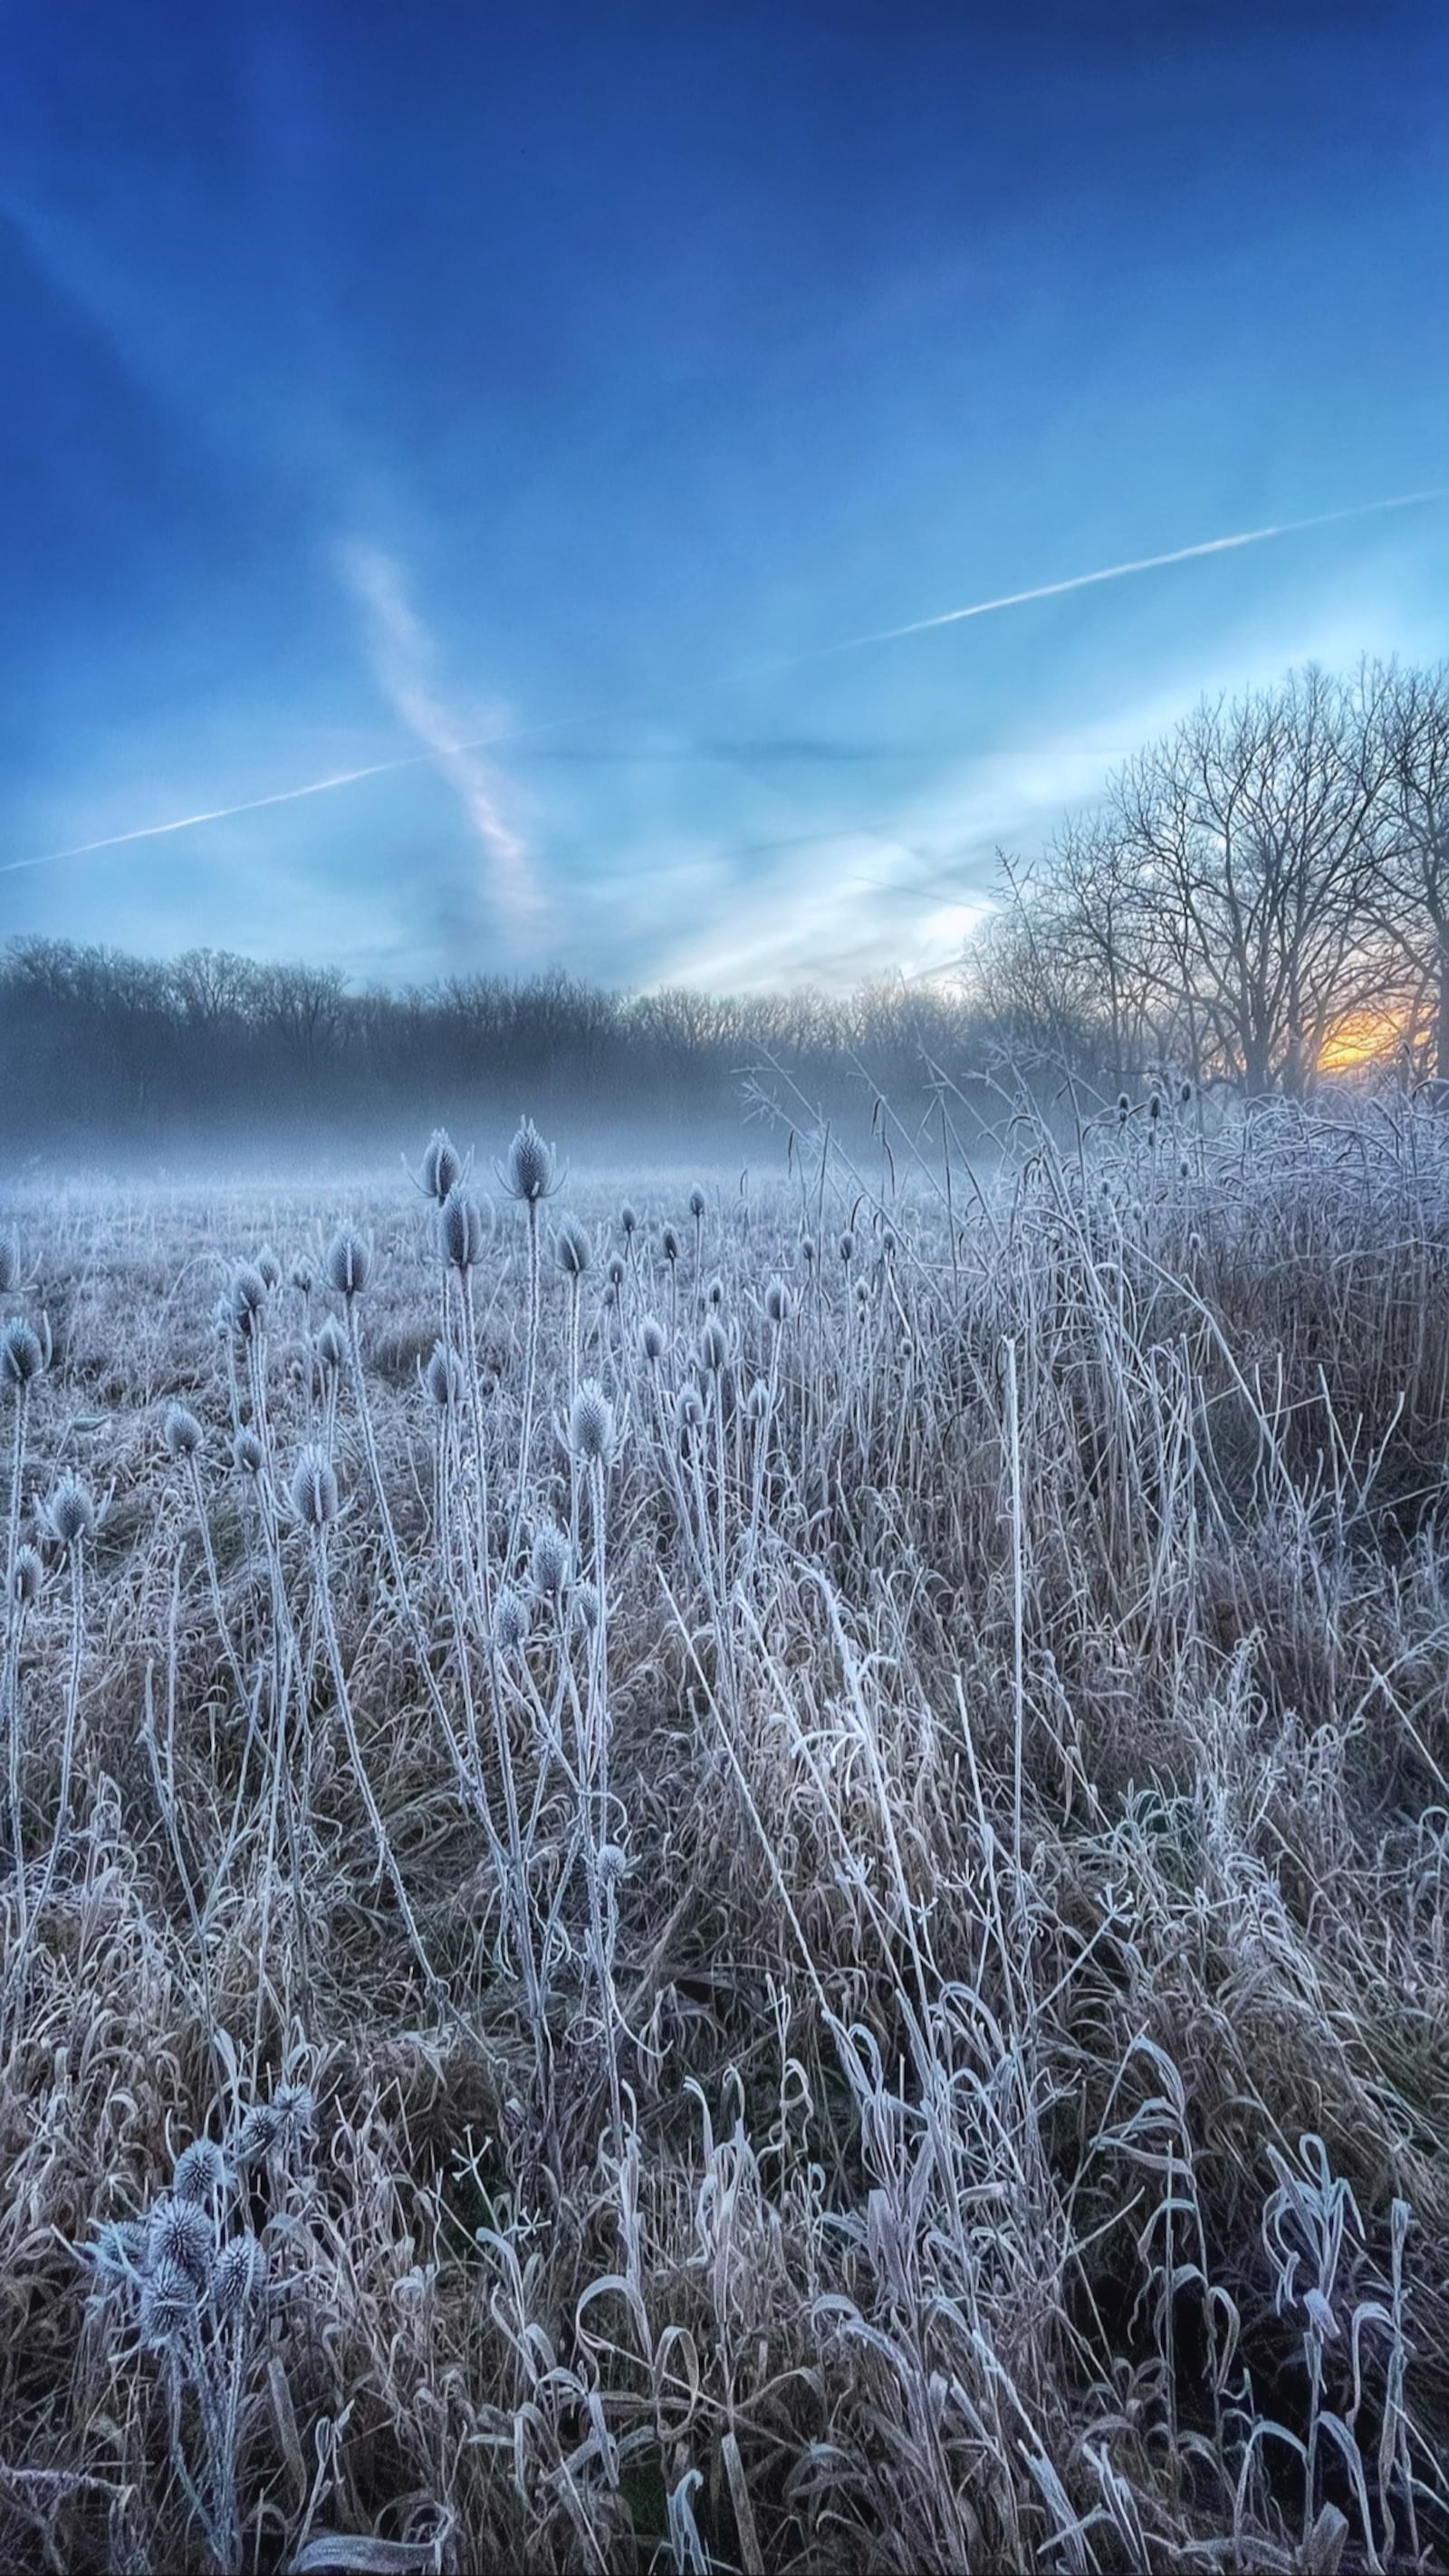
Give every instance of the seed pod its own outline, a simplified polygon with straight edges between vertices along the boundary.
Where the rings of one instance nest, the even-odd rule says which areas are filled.
[[[808,1272],[812,1270],[816,1256],[816,1247],[814,1241],[811,1237],[807,1236],[801,1239],[800,1251],[802,1260]]]
[[[290,1489],[292,1506],[297,1520],[313,1530],[320,1530],[336,1520],[339,1509],[339,1490],[335,1469],[325,1450],[310,1444],[299,1453],[294,1469]]]
[[[503,1586],[497,1595],[494,1607],[493,1632],[495,1644],[501,1653],[511,1654],[520,1650],[528,1633],[529,1619],[527,1606],[513,1586]]]
[[[20,1273],[20,1256],[17,1236],[12,1232],[0,1236],[0,1294],[12,1294],[18,1284]]]
[[[626,1241],[630,1241],[637,1229],[638,1221],[637,1214],[632,1204],[625,1202],[620,1213],[620,1225]]]
[[[193,2200],[167,2195],[155,2202],[147,2221],[146,2246],[147,2265],[153,2272],[164,2264],[171,2264],[188,2274],[198,2284],[204,2285],[209,2277],[216,2250],[215,2229],[205,2210]]]
[[[587,1233],[575,1219],[568,1218],[559,1226],[554,1247],[557,1264],[566,1277],[578,1280],[586,1274],[592,1262],[592,1248]]]
[[[706,1210],[706,1199],[703,1190],[697,1185],[690,1190],[688,1204],[690,1216],[697,1221],[702,1219]]]
[[[317,1336],[315,1348],[318,1363],[326,1374],[335,1374],[340,1372],[347,1358],[347,1340],[335,1317],[327,1316]]]
[[[0,1332],[0,1380],[17,1390],[30,1384],[42,1374],[48,1364],[48,1354],[41,1338],[23,1317],[13,1317]]]
[[[440,1239],[446,1260],[464,1277],[481,1261],[486,1239],[486,1230],[481,1208],[475,1199],[455,1184],[442,1203],[439,1216]]]
[[[598,1853],[597,1864],[600,1879],[606,1888],[616,1887],[631,1874],[631,1865],[628,1853],[620,1844],[610,1842],[602,1845]]]
[[[848,1271],[853,1260],[855,1249],[855,1241],[853,1233],[848,1230],[841,1235],[839,1242],[839,1254],[843,1267]]]
[[[764,1380],[757,1378],[751,1385],[746,1401],[747,1418],[755,1424],[766,1420],[770,1410],[770,1393],[768,1385]]]
[[[144,2282],[140,2303],[140,2325],[143,2338],[149,2345],[168,2345],[177,2341],[185,2332],[196,2310],[199,2285],[191,2275],[175,2262],[163,2261],[157,2265]]]
[[[315,1289],[315,1271],[311,1260],[302,1254],[294,1260],[290,1272],[290,1285],[305,1299],[310,1299]]]
[[[466,1390],[465,1375],[457,1354],[438,1342],[434,1347],[422,1376],[424,1388],[431,1402],[441,1410],[461,1404]]]
[[[346,1224],[337,1231],[328,1249],[326,1264],[329,1281],[335,1292],[350,1299],[365,1290],[372,1267],[372,1245],[354,1228]]]
[[[764,1299],[764,1311],[769,1322],[777,1328],[787,1321],[790,1309],[789,1291],[783,1281],[777,1278],[770,1281],[766,1287]]]
[[[703,1408],[697,1389],[690,1384],[680,1389],[676,1399],[675,1410],[677,1428],[682,1437],[698,1430],[704,1420]]]
[[[554,1524],[546,1524],[535,1534],[531,1554],[532,1580],[537,1593],[545,1599],[556,1600],[566,1588],[570,1567],[570,1549],[567,1535]]]
[[[552,1148],[544,1143],[530,1119],[523,1119],[510,1145],[506,1184],[512,1196],[523,1203],[535,1205],[548,1196],[553,1185],[554,1159]]]
[[[280,1286],[282,1274],[280,1262],[274,1250],[269,1246],[264,1246],[256,1255],[255,1268],[269,1294],[273,1292]]]
[[[710,1282],[707,1294],[708,1304],[717,1313],[723,1306],[725,1298],[724,1281],[717,1274]]]
[[[13,1570],[13,1597],[18,1607],[27,1609],[39,1596],[44,1578],[43,1562],[37,1550],[31,1545],[22,1545],[16,1552]]]
[[[609,1286],[616,1291],[622,1286],[625,1276],[624,1265],[617,1255],[610,1258],[606,1274]]]
[[[244,1475],[254,1478],[260,1474],[264,1461],[263,1446],[257,1434],[249,1428],[243,1428],[236,1433],[232,1443],[232,1455],[237,1470]]]
[[[229,2178],[225,2158],[219,2146],[210,2138],[203,2136],[192,2141],[177,2159],[172,2178],[172,2195],[182,2203],[194,2203],[203,2208],[216,2205],[225,2189]]]
[[[234,2151],[238,2163],[244,2167],[261,2163],[277,2149],[281,2136],[281,2123],[271,2103],[255,2103],[247,2111],[237,2132]]]
[[[699,1349],[700,1364],[708,1374],[717,1375],[724,1367],[728,1354],[728,1340],[723,1327],[717,1319],[712,1318],[705,1323],[700,1336]]]
[[[271,2107],[278,2123],[279,2141],[285,2149],[297,2150],[310,2139],[315,2119],[316,2101],[312,2088],[303,2081],[286,2081],[277,2086],[273,2094]]]
[[[422,1164],[422,1184],[425,1192],[441,1206],[462,1177],[462,1162],[445,1129],[434,1129],[424,1154]]]
[[[645,1361],[652,1366],[660,1360],[666,1347],[666,1335],[662,1324],[651,1314],[643,1319],[640,1328],[640,1347]]]
[[[84,1545],[95,1535],[97,1513],[94,1499],[85,1480],[73,1473],[67,1473],[58,1482],[44,1508],[42,1518],[45,1531],[55,1543],[69,1551]]]
[[[598,1627],[600,1616],[600,1602],[598,1592],[592,1582],[585,1580],[574,1587],[571,1603],[573,1623],[576,1627],[590,1633]]]
[[[204,1438],[201,1424],[188,1408],[174,1400],[168,1407],[163,1423],[163,1440],[169,1455],[175,1459],[195,1456],[200,1449]]]
[[[663,1257],[671,1266],[676,1263],[680,1255],[680,1246],[678,1237],[673,1227],[665,1226],[661,1236],[661,1249]]]
[[[576,1392],[570,1416],[570,1445],[576,1455],[592,1463],[608,1463],[613,1451],[615,1429],[613,1408],[595,1381],[585,1381]]]
[[[267,1294],[266,1284],[259,1269],[243,1263],[233,1274],[228,1294],[233,1327],[244,1340],[258,1332],[265,1307]]]
[[[249,2231],[229,2241],[216,2260],[211,2287],[212,2302],[217,2315],[229,2319],[238,2317],[261,2300],[266,2288],[267,2264],[265,2249],[257,2237]]]

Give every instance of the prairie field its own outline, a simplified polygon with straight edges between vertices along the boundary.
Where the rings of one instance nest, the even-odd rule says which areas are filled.
[[[4,1566],[0,2056],[0,2549],[7,2565],[82,2571],[870,2571],[1382,2570],[1449,2566],[1449,1122],[1397,1092],[1211,1119],[1166,1089],[1063,1136],[1023,1113],[989,1181],[901,1136],[858,1167],[822,1136],[763,1187],[712,1174],[575,1177],[533,1132],[430,1143],[413,1176],[366,1188],[127,1192],[30,1178],[0,1223],[0,1421]]]

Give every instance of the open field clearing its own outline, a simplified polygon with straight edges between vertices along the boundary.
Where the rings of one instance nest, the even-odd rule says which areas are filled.
[[[818,1143],[785,1182],[576,1184],[532,1131],[480,1141],[475,1170],[435,1137],[414,1181],[349,1195],[27,1192],[0,1237],[4,1990],[0,2008],[0,2522],[6,2564],[135,2575],[139,2569],[941,2571],[1381,2570],[1449,2565],[1449,1120],[1402,1098],[1263,1112],[1205,1137],[1193,1098],[1162,1093],[1062,1144],[1018,1120],[998,1187],[877,1153],[864,1177]]]

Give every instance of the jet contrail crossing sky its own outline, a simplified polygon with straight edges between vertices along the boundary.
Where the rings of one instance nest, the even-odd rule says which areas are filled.
[[[1234,533],[987,599],[761,664],[710,675],[669,694],[687,695],[920,635],[1019,607],[1171,566],[1253,546],[1303,532],[1449,499],[1446,485]],[[617,716],[652,712],[636,706],[616,706],[527,726],[504,729],[449,746],[377,762],[233,804],[138,827],[59,850],[0,863],[0,875],[44,867],[157,838],[323,794],[374,778],[437,765],[441,758],[520,741]]]

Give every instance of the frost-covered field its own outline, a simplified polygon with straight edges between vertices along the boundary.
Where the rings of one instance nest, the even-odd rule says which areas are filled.
[[[626,1193],[554,1180],[530,1136],[420,1187],[133,1198],[36,1187],[1,1258],[5,1983],[0,2007],[0,2537],[8,2563],[69,2569],[1059,2569],[1442,2567],[1449,2562],[1449,1121],[1415,1105],[1273,1113],[1203,1143],[1192,1103],[1144,1103],[1062,1151],[1024,1123],[985,1205],[961,1171],[808,1158],[772,1186],[638,1183]]]

